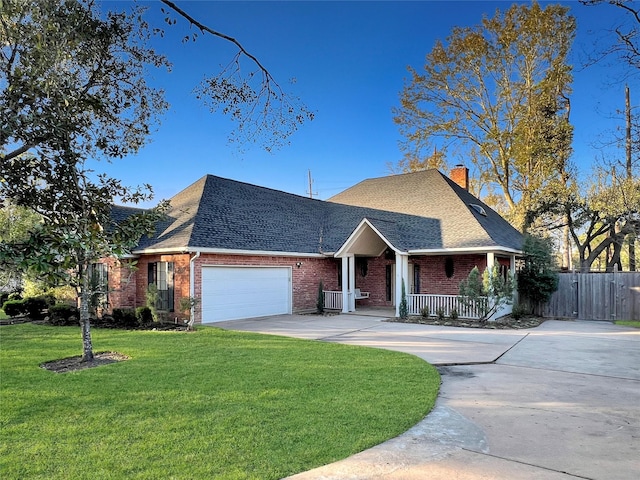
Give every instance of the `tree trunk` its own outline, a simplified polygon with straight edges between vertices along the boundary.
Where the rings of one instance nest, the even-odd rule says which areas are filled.
[[[80,322],[83,348],[82,361],[87,362],[92,361],[94,357],[92,343],[90,328],[89,303],[90,301],[90,288],[88,274],[88,266],[84,263],[80,265],[81,273],[81,288],[79,297],[80,303],[79,309],[80,313]]]

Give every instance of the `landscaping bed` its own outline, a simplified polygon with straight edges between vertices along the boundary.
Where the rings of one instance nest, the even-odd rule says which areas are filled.
[[[534,328],[543,323],[546,319],[536,316],[526,316],[516,319],[509,315],[490,322],[482,322],[477,320],[467,319],[452,319],[448,318],[440,319],[433,317],[411,316],[406,319],[393,318],[385,321],[391,322],[409,323],[429,325],[450,326],[468,328],[497,329],[521,329]]]

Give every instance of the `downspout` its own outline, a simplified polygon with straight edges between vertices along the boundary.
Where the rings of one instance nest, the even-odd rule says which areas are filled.
[[[190,313],[190,318],[192,325],[195,320],[195,305],[193,301],[195,297],[195,271],[194,267],[196,259],[200,257],[201,253],[200,251],[196,251],[196,255],[191,258],[189,263],[190,271],[190,295],[192,302]]]

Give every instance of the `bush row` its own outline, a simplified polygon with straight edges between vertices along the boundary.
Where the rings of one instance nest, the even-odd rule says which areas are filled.
[[[2,308],[6,314],[12,317],[26,315],[35,320],[42,320],[46,314],[47,309],[55,303],[55,299],[51,296],[40,296],[38,297],[31,297],[20,300],[8,300],[3,303]]]
[[[113,309],[112,316],[103,316],[103,321],[111,323],[116,327],[125,328],[135,328],[139,326],[144,326],[153,323],[153,316],[150,308],[145,306],[146,307],[139,307],[135,309],[117,308]]]

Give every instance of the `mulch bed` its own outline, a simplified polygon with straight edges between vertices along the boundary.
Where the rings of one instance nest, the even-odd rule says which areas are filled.
[[[410,323],[417,324],[447,326],[470,328],[495,329],[521,329],[534,328],[545,322],[544,318],[533,316],[522,317],[516,320],[510,316],[503,317],[492,322],[483,322],[467,319],[444,319],[440,320],[434,317],[427,318],[419,316],[411,316],[404,320],[398,318],[385,320],[389,322]]]
[[[80,355],[52,361],[41,364],[40,366],[45,369],[58,373],[62,373],[81,370],[109,364],[121,361],[128,360],[128,356],[115,352],[99,352],[94,354],[94,358],[90,361],[82,361],[82,356]]]

